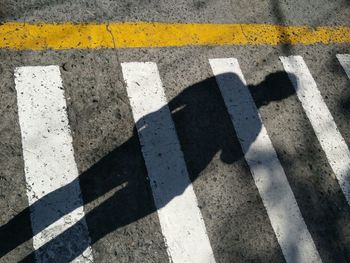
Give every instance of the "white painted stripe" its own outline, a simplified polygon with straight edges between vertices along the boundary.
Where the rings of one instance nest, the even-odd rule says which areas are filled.
[[[134,62],[122,64],[123,75],[127,85],[127,89],[134,118],[138,132],[143,154],[148,172],[155,202],[158,212],[161,227],[167,247],[167,251],[171,262],[178,263],[211,262],[215,261],[205,227],[189,177],[170,112],[167,103],[157,67],[155,63],[141,63]]]
[[[348,203],[350,205],[350,153],[345,141],[341,135],[327,106],[324,101],[310,72],[302,57],[298,56],[291,56],[289,57],[280,57],[284,67],[290,78],[296,91],[298,97],[301,102],[305,112],[326,155],[332,169],[335,174]]]
[[[338,54],[336,55],[340,63],[344,69],[349,79],[350,79],[350,54]]]
[[[303,219],[293,193],[290,187],[284,171],[279,161],[257,109],[246,85],[246,82],[240,68],[238,61],[234,58],[225,58],[221,59],[210,59],[209,61],[216,79],[242,148],[246,160],[248,164],[268,215],[272,226],[285,258],[288,263],[303,262],[307,263],[314,262],[321,262],[321,260],[311,236]]]
[[[15,69],[15,81],[17,93],[18,111],[21,132],[28,200],[31,207],[31,221],[34,234],[33,242],[37,262],[47,262],[49,258],[59,260],[64,258],[71,251],[83,245],[85,252],[74,261],[79,262],[92,262],[92,255],[89,240],[88,230],[84,218],[81,225],[67,240],[55,240],[56,249],[60,251],[59,255],[51,245],[50,251],[38,249],[43,245],[74,225],[84,217],[80,187],[78,181],[78,172],[74,158],[72,143],[66,110],[66,105],[60,72],[58,66],[47,66],[43,67],[20,67]],[[45,195],[57,191],[54,198],[45,199]],[[59,188],[66,189],[60,192]],[[65,211],[70,211],[66,215]]]

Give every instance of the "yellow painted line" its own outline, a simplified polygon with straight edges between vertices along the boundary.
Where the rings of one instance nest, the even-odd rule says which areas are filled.
[[[197,46],[208,45],[212,46],[221,45],[276,45],[283,44],[306,45],[319,43],[327,45],[332,44],[350,43],[350,26],[322,26],[314,28],[306,26],[288,26],[264,24],[200,24],[156,23],[140,22],[93,24],[75,24],[71,23],[51,24],[34,24],[10,22],[0,24],[0,48],[19,50],[39,50],[52,49],[56,50],[69,49],[125,48],[138,48],[184,46],[192,45]]]

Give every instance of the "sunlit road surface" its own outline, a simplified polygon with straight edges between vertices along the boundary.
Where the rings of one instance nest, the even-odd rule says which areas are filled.
[[[281,2],[272,0],[239,2],[232,1],[170,2],[92,2],[88,1],[64,2],[27,2],[5,1],[0,3],[0,136],[1,140],[0,207],[0,262],[349,262],[350,258],[350,78],[350,34],[349,5],[348,1]]]

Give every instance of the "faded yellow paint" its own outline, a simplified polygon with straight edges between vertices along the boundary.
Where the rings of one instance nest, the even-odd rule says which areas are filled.
[[[327,26],[312,28],[305,26],[287,26],[263,24],[201,24],[157,23],[137,22],[131,23],[81,24],[66,23],[58,24],[34,24],[10,22],[0,25],[0,48],[19,50],[39,50],[52,49],[56,50],[69,49],[125,48],[172,47],[170,46],[205,45],[215,46],[220,45],[275,45],[282,44],[307,45],[319,43],[327,45],[332,44],[350,43],[350,27],[342,26]]]

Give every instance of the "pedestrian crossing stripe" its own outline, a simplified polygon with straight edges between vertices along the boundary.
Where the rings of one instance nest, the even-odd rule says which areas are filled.
[[[39,249],[49,241],[55,239],[56,245],[51,247],[51,253],[58,253],[60,247],[84,246],[84,254],[75,260],[87,262],[93,259],[90,246],[87,226],[84,217],[83,204],[78,178],[78,172],[74,158],[72,140],[69,127],[61,76],[58,66],[37,67],[21,67],[15,69],[15,80],[17,95],[19,121],[21,130],[25,175],[27,186],[27,195],[31,211],[30,215],[33,233],[33,245],[36,252],[36,259],[38,263],[47,261],[47,252]],[[59,236],[65,231],[73,227],[78,221],[82,221],[82,227],[76,228],[70,240],[60,240]],[[48,194],[55,191],[59,192],[51,198],[44,197]],[[64,255],[60,255],[60,259],[64,260],[65,256],[69,256],[69,249]]]
[[[346,73],[349,79],[350,79],[350,55],[348,54],[338,54],[336,55],[339,61]]]
[[[210,59],[210,63],[226,106],[229,113],[239,141],[242,147],[245,159],[249,165],[252,175],[261,197],[277,239],[279,243],[287,263],[300,262],[321,262],[321,260],[311,236],[307,228],[285,174],[259,114],[254,102],[246,85],[246,82],[237,60],[232,58],[226,59]]]
[[[61,233],[67,229],[71,229],[76,222],[84,224],[71,240],[75,246],[81,246],[85,248],[83,255],[73,258],[83,262],[89,262],[93,260],[89,243],[88,230],[85,223],[76,166],[72,152],[71,140],[68,123],[61,78],[58,66],[20,67],[15,70],[15,81],[18,101],[19,119],[22,137],[26,182],[33,187],[28,190],[28,198],[32,214],[31,221],[34,233],[34,247],[37,261],[42,263],[49,252],[41,249],[45,245],[58,240]],[[196,197],[186,174],[186,168],[169,111],[158,71],[155,63],[145,63],[131,62],[122,64],[123,73],[141,143],[144,157],[150,177],[164,184],[157,184],[158,189],[151,185],[164,236],[167,242],[169,258],[174,262],[191,262],[198,259],[202,262],[215,262],[215,260],[200,211],[196,207]],[[243,143],[242,148],[277,238],[287,262],[321,262],[318,252],[301,214],[290,187],[260,117],[245,122],[242,118],[248,112],[260,116],[245,85],[245,81],[237,60],[233,58],[226,59],[209,59],[210,63],[238,136],[252,142],[250,148]],[[288,75],[294,74],[297,79],[291,79],[304,108],[348,202],[350,185],[348,149],[333,120],[302,57],[294,56],[280,58]],[[72,182],[71,194],[60,197],[48,206],[38,207],[31,205],[45,198],[46,194]],[[181,212],[185,210],[186,220],[179,225],[194,235],[186,241],[180,232],[175,232],[170,228],[174,225],[172,221],[182,206]],[[165,126],[161,127],[158,120],[143,118],[147,113],[156,110],[152,107],[162,108],[160,116],[165,122]],[[341,54],[336,56],[348,76],[350,70],[349,55]],[[161,161],[155,157],[155,150],[160,150],[170,143],[175,147],[170,154],[164,154]],[[244,134],[240,127],[250,128],[260,124],[262,130],[252,139],[250,133]],[[241,105],[236,109],[230,103],[238,98],[232,95],[238,90],[242,91],[239,96],[245,96],[243,100],[246,105]],[[62,178],[62,171],[54,178],[47,175],[46,169],[55,170],[63,167],[67,169]],[[172,165],[172,161],[176,161],[177,168],[171,169],[170,178],[156,177],[169,172],[162,165]],[[195,250],[184,250],[182,245],[195,240],[197,241]],[[152,97],[154,93],[158,95],[145,104],[139,104],[139,97]],[[185,189],[173,200],[167,195],[177,189]],[[145,126],[161,131],[157,138],[153,138],[155,133],[144,131]],[[331,123],[331,129],[324,135],[324,122]],[[272,184],[276,186],[272,192],[266,192],[266,184]],[[74,217],[70,225],[63,219],[68,214]],[[283,205],[272,208],[271,203],[275,200],[280,201]],[[279,190],[289,197],[285,199],[279,197]],[[288,250],[297,247],[297,253],[293,255]],[[44,166],[37,161],[43,158],[47,158]],[[157,141],[161,144],[150,146],[149,141]],[[308,105],[311,103],[318,105],[316,111]],[[268,153],[271,158],[263,159],[263,153]],[[172,135],[161,140],[162,133]],[[60,245],[68,249],[69,244],[64,243]],[[330,148],[332,144],[337,145],[337,150]],[[296,232],[285,232],[292,227]],[[38,138],[33,145],[32,138]],[[233,78],[232,73],[240,78]],[[38,181],[38,174],[43,175]],[[50,229],[54,224],[55,230]],[[67,202],[62,206],[62,201]],[[154,165],[154,161],[160,165]]]
[[[168,106],[157,67],[155,63],[122,63],[122,69],[131,106],[149,177],[164,239],[166,244],[170,262],[188,263],[192,262],[215,263],[213,252],[208,238],[201,213],[198,207],[198,203],[189,178],[186,166]],[[157,143],[153,143],[156,136]]]

